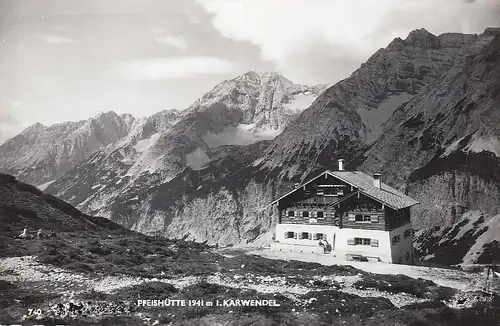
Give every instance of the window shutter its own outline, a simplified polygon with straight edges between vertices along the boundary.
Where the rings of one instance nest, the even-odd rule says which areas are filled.
[[[374,223],[378,223],[379,221],[379,216],[377,215],[371,215],[371,222]]]
[[[355,221],[355,214],[348,214],[348,220],[351,221]]]
[[[287,239],[288,237],[288,232],[285,232],[284,234],[284,238]]]
[[[298,233],[294,232],[294,239],[297,239],[297,234]]]
[[[316,211],[312,211],[310,214],[311,219],[312,218],[316,217]]]
[[[309,233],[309,240],[312,240],[312,233]]]
[[[370,245],[373,247],[378,247],[379,245],[379,241],[375,239],[371,239],[370,241]]]
[[[347,242],[348,245],[355,245],[355,240],[353,239],[348,239]]]

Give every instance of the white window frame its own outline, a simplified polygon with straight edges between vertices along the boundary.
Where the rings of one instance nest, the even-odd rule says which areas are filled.
[[[303,240],[309,240],[311,238],[312,234],[311,232],[301,232],[300,235],[300,239]],[[307,234],[307,237],[304,237],[304,234]]]
[[[323,233],[316,233],[315,232],[314,237],[313,239],[317,241],[318,240],[324,240],[326,237],[327,236]],[[318,237],[318,235],[321,235],[321,238]]]
[[[371,215],[365,214],[355,214],[355,223],[363,224],[367,224],[372,223],[371,219]],[[362,220],[360,221],[356,220],[357,216],[362,216]]]
[[[354,238],[355,244],[356,245],[369,246],[371,243],[371,239],[369,238],[364,238],[356,237]]]

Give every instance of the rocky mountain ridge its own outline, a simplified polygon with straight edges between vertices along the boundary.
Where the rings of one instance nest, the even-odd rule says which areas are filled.
[[[454,66],[434,83],[397,111],[387,123],[383,137],[367,151],[361,169],[371,172],[384,171],[386,181],[407,189],[408,193],[426,204],[415,208],[414,216],[416,227],[447,224],[456,222],[459,216],[469,210],[481,209],[485,213],[496,214],[500,208],[496,200],[500,194],[498,173],[500,166],[498,160],[500,149],[498,145],[500,115],[496,109],[500,101],[500,81],[498,77],[500,70],[498,54],[500,50],[500,33],[485,48],[475,55],[469,56],[464,60],[455,62]]]
[[[272,72],[260,74],[250,71],[245,74],[236,78],[222,82],[195,102],[186,111],[192,113],[210,110],[216,104],[223,104],[229,111],[241,113],[240,124],[249,126],[251,130],[260,130],[278,133],[299,113],[308,107],[327,86],[323,85],[309,86],[296,84],[279,74]],[[220,130],[213,130],[220,133]]]
[[[106,113],[101,113],[92,118],[76,122],[65,122],[47,126],[37,123],[25,129],[18,135],[0,145],[0,167],[2,172],[12,174],[24,181],[36,185],[41,185],[52,181],[64,174],[84,159],[101,148],[117,141],[127,135],[135,118],[128,114],[119,115],[111,111]]]
[[[423,28],[410,33],[405,40],[398,38],[393,41],[385,48],[379,50],[365,63],[349,77],[330,87],[282,133],[276,139],[257,164],[270,169],[280,167],[281,175],[290,178],[298,174],[303,178],[316,168],[334,165],[340,155],[351,161],[358,154],[379,139],[383,132],[383,126],[397,109],[434,82],[453,67],[462,64],[467,56],[478,51],[492,40],[491,30],[480,35],[446,34],[434,36]]]
[[[119,141],[96,152],[48,187],[47,191],[67,200],[86,212],[109,217],[129,227],[139,228],[140,224],[133,215],[144,214],[151,216],[160,216],[149,209],[150,201],[157,195],[151,189],[170,182],[186,168],[195,171],[203,169],[212,161],[228,154],[220,148],[226,148],[230,151],[236,146],[250,147],[249,151],[253,153],[254,143],[264,142],[256,147],[260,149],[278,133],[317,97],[324,87],[322,85],[311,87],[295,84],[279,74],[273,73],[258,74],[253,71],[244,75],[221,83],[194,103],[163,129],[156,127],[149,117],[138,121],[132,126],[130,134]],[[123,211],[122,206],[132,213],[130,217],[118,214]]]

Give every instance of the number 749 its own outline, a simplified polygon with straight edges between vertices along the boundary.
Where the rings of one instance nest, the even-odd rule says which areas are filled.
[[[41,309],[28,309],[28,315],[35,315],[39,316],[43,314],[42,313]]]

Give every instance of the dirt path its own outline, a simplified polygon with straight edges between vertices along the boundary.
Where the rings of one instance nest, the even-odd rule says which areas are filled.
[[[352,262],[328,255],[322,255],[281,252],[274,252],[268,249],[253,249],[245,251],[246,254],[252,254],[271,259],[295,260],[319,263],[323,265],[348,265],[369,273],[382,274],[400,274],[415,278],[420,278],[432,281],[439,285],[453,288],[464,291],[475,291],[481,289],[484,285],[484,279],[482,274],[449,269],[431,267],[415,266],[392,264],[372,262]]]

